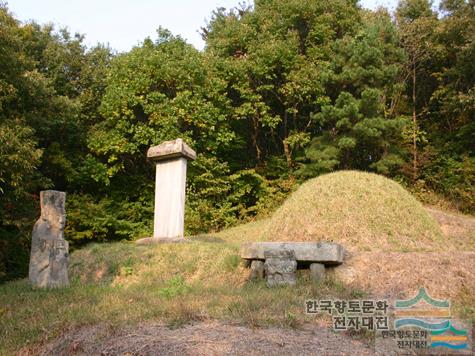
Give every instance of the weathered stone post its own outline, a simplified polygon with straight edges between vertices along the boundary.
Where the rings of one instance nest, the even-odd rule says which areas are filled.
[[[197,157],[195,151],[185,144],[182,139],[177,139],[173,141],[167,141],[157,146],[150,147],[147,153],[147,158],[156,162],[155,206],[154,215],[154,231],[152,240],[159,241],[170,241],[179,240],[184,238],[184,219],[185,195],[187,160],[193,160]]]
[[[293,250],[281,249],[276,249],[274,250],[269,250],[264,252],[265,261],[264,266],[267,286],[272,287],[282,285],[296,285],[296,278],[297,262],[295,257],[295,253]]]
[[[63,287],[69,285],[68,274],[68,261],[69,263],[68,243],[64,238],[64,229],[66,220],[65,207],[65,201],[66,193],[52,190],[40,191],[41,215],[33,227],[32,238],[32,243],[29,268],[29,279],[31,284],[35,287],[45,288],[46,287]]]
[[[325,278],[325,265],[321,263],[311,263],[309,269],[310,267],[310,275],[312,280],[315,281],[323,281]]]

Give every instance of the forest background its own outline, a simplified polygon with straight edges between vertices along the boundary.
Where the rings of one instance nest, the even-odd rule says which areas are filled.
[[[118,53],[102,44],[88,49],[83,43],[84,37],[53,26],[18,22],[4,5],[0,5],[0,281],[23,277],[27,272],[31,230],[39,214],[39,190],[52,189],[67,191],[67,217],[66,236],[74,250],[91,241],[131,240],[152,234],[154,166],[145,160],[147,147],[181,137],[198,152],[198,159],[190,164],[187,180],[186,234],[216,231],[244,221],[268,215],[304,180],[332,171],[350,169],[376,172],[397,180],[427,204],[438,204],[467,213],[475,213],[475,0],[443,0],[437,12],[427,0],[402,0],[392,14],[385,9],[365,10],[354,0],[256,0],[253,6],[242,5],[232,10],[217,9],[201,32],[206,44],[202,52],[161,27],[155,40],[148,38],[128,52]]]

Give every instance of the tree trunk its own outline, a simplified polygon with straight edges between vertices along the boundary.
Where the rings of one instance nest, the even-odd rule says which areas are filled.
[[[291,151],[288,143],[286,139],[283,140],[284,153],[286,158],[287,164],[289,168],[292,168],[293,163],[292,160]]]
[[[252,119],[253,130],[251,136],[252,143],[256,151],[256,155],[257,165],[261,165],[262,157],[261,150],[258,144],[258,138],[259,130],[257,121],[256,117]]]
[[[417,153],[417,126],[416,103],[416,71],[415,60],[413,63],[412,77],[413,81],[412,93],[413,115],[412,113],[413,123],[413,177],[413,181],[416,181],[417,177],[417,158],[418,160]]]
[[[292,159],[290,147],[287,140],[288,134],[288,120],[287,111],[285,111],[284,114],[284,135],[283,144],[284,152],[286,159],[288,167],[291,168],[293,164]]]

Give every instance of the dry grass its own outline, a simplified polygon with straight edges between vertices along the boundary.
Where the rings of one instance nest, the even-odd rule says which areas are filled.
[[[448,243],[446,247],[452,249],[454,248],[460,251],[475,251],[475,218],[457,213],[442,211],[433,207],[426,207],[426,211],[437,221],[443,233],[447,238],[448,241],[453,243]]]
[[[311,320],[304,312],[304,301],[309,298],[331,297],[350,298],[361,296],[362,292],[348,288],[331,280],[319,285],[311,283],[307,271],[300,271],[297,287],[268,289],[263,282],[247,282],[249,270],[242,266],[238,253],[239,244],[227,241],[246,229],[232,229],[230,234],[194,237],[190,243],[140,246],[130,243],[93,244],[72,254],[70,268],[71,288],[52,290],[33,290],[25,280],[0,285],[0,354],[10,354],[19,350],[37,350],[66,331],[92,325],[103,324],[114,330],[146,321],[160,321],[171,327],[178,327],[188,323],[216,319],[256,327],[268,326],[284,328],[294,328]],[[253,223],[251,227],[258,228],[260,223]]]
[[[253,222],[214,234],[190,237],[188,243],[139,246],[129,243],[92,244],[72,254],[70,268],[71,288],[52,290],[33,290],[25,280],[0,285],[0,354],[8,355],[18,351],[35,352],[61,335],[73,335],[76,330],[94,330],[105,335],[119,335],[124,328],[135,330],[136,325],[146,322],[157,322],[175,328],[191,322],[208,324],[212,320],[256,328],[261,327],[298,328],[316,320],[304,313],[304,300],[311,298],[355,299],[370,295],[376,296],[411,295],[423,284],[435,298],[451,297],[456,313],[467,319],[475,318],[475,257],[474,253],[443,252],[448,245],[466,249],[474,246],[473,219],[462,217],[454,219],[442,214],[433,214],[445,228],[444,246],[438,244],[440,231],[417,202],[398,185],[378,176],[345,171],[333,179],[332,175],[322,177],[303,186],[272,219]],[[263,231],[275,231],[269,237],[289,240],[289,231],[277,231],[277,225],[298,228],[307,239],[312,231],[322,231],[327,238],[342,235],[341,239],[333,239],[357,250],[387,250],[400,252],[354,252],[332,279],[322,284],[311,283],[308,271],[299,271],[297,287],[267,289],[264,282],[247,282],[249,270],[242,266],[238,253],[241,243],[265,238]],[[301,205],[292,216],[285,216],[285,211],[297,198]],[[351,189],[343,190],[349,178],[357,176]],[[319,179],[332,181],[331,189]],[[315,205],[318,209],[315,214],[307,214]],[[424,248],[441,252],[423,253]],[[404,231],[402,236],[388,231]],[[323,200],[330,200],[332,204],[323,205]],[[413,249],[419,252],[400,253]],[[385,209],[376,210],[381,203]],[[324,197],[316,201],[318,193]]]
[[[437,299],[450,299],[454,301],[460,298],[461,291],[466,290],[475,296],[475,252],[458,252],[434,252],[430,253],[418,252],[403,253],[399,252],[358,252],[346,259],[345,264],[332,271],[335,277],[346,285],[391,299],[410,298],[420,287],[424,287]]]
[[[353,171],[341,171],[334,173],[320,176],[301,185],[274,214],[268,228],[263,235],[263,239],[278,241],[332,241],[340,243],[349,249],[361,251],[370,250],[401,251],[436,251],[446,248],[439,226],[418,201],[396,182],[376,174]]]
[[[375,355],[374,350],[370,345],[333,332],[324,326],[317,327],[313,325],[303,330],[292,330],[272,327],[255,329],[239,325],[232,325],[215,321],[206,321],[186,325],[178,329],[170,329],[161,324],[153,323],[144,323],[140,325],[123,329],[117,332],[112,332],[103,326],[84,327],[67,334],[62,338],[49,345],[42,351],[42,355],[69,355],[73,353],[88,355],[194,355],[312,355],[317,349],[321,355]]]

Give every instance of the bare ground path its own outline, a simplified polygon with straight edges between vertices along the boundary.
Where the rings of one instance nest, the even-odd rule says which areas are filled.
[[[89,326],[65,333],[62,337],[45,347],[39,353],[29,349],[28,354],[53,355],[195,355],[375,355],[372,343],[367,341],[358,340],[342,333],[337,333],[323,325],[306,325],[299,330],[275,328],[251,328],[243,326],[226,324],[218,321],[206,321],[191,324],[178,328],[172,329],[160,324],[143,324],[136,327],[112,331],[102,326]]]

